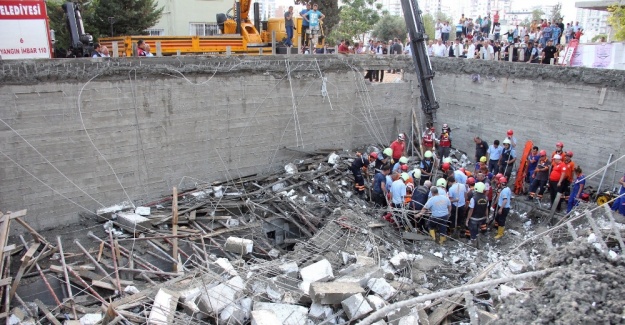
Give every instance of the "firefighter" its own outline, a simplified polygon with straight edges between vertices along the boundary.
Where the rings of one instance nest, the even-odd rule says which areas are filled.
[[[440,137],[438,140],[439,148],[439,155],[441,158],[450,156],[451,144],[451,137],[450,130],[447,124],[443,124],[443,125]]]
[[[516,148],[517,142],[516,138],[513,135],[514,133],[512,129],[509,129],[507,132],[506,140],[507,139],[510,141],[512,149]]]
[[[435,141],[436,143],[435,129],[430,122],[426,125],[426,129],[423,133],[422,138],[422,143],[424,150],[433,151],[435,150]]]
[[[580,166],[576,166],[574,170],[576,177],[573,187],[573,189],[569,197],[567,207],[567,214],[571,211],[574,206],[577,206],[581,197],[585,186],[586,180],[585,181],[586,176],[584,175]]]
[[[498,230],[495,239],[499,239],[503,237],[505,229],[505,224],[507,216],[510,210],[511,204],[511,198],[512,196],[510,188],[507,185],[507,179],[504,175],[499,179],[499,183],[502,188],[501,192],[499,193],[498,204],[498,208],[496,212],[496,218],[498,226]]]
[[[390,160],[391,162],[393,152],[391,148],[385,148],[380,156],[379,154],[375,165],[376,173],[379,173],[384,165],[388,165],[390,169]]]
[[[411,199],[410,205],[410,209],[414,211],[420,211],[424,206],[428,199],[428,197],[432,183],[428,180],[426,180],[423,185],[417,186],[413,192]],[[426,230],[426,218],[415,216],[415,221],[417,229]]]
[[[545,150],[541,150],[539,153],[540,158],[539,159],[536,167],[531,177],[531,182],[529,192],[528,201],[535,198],[542,199],[549,177],[549,173],[550,163],[547,157],[547,154]]]
[[[439,238],[438,243],[442,245],[446,239],[444,235],[447,231],[447,222],[451,209],[451,203],[445,194],[439,194],[441,188],[437,187],[432,187],[430,191],[431,196],[416,217],[420,217],[428,210],[432,213],[428,223],[429,232],[433,240],[436,240],[438,229],[438,236]]]
[[[365,179],[363,175],[363,172],[367,173],[367,168],[371,162],[374,162],[374,159],[370,154],[368,158],[363,157],[362,153],[356,152],[356,157],[352,163],[351,168],[355,181],[355,188],[356,192],[360,198],[363,198],[365,193]]]
[[[387,183],[386,177],[390,172],[390,166],[386,165],[382,167],[380,172],[375,174],[373,183],[372,194],[374,203],[379,207],[383,207],[387,206],[387,199],[386,201],[387,190],[386,181]]]
[[[575,163],[570,159],[574,156],[572,150],[564,153],[563,162],[565,163],[567,168],[565,173],[566,175],[562,185],[564,198],[563,200],[567,201],[569,196],[571,192],[571,188],[570,187],[574,180],[573,175],[575,168]]]
[[[424,154],[424,158],[421,162],[420,164],[421,176],[420,181],[420,185],[423,185],[426,180],[434,181],[431,178],[434,171],[434,161],[432,152],[428,150]]]
[[[557,154],[553,156],[553,160],[552,165],[554,166],[549,176],[549,187],[551,199],[551,205],[550,209],[553,208],[553,204],[557,204],[556,209],[557,213],[561,211],[561,205],[560,207],[561,200],[555,203],[555,199],[558,193],[562,193],[563,191],[562,185],[564,180],[566,176],[567,165],[561,160],[563,158]]]
[[[564,156],[564,152],[563,150],[564,144],[561,142],[557,142],[556,145],[556,150],[552,152],[551,157],[551,163],[553,168],[555,165],[554,156],[557,155]]]
[[[392,171],[393,173],[398,172],[402,173],[402,167],[405,166],[406,166],[406,170],[407,172],[407,168],[408,158],[407,158],[403,156],[398,159],[398,160],[393,166]]]
[[[488,214],[488,199],[485,193],[486,185],[482,182],[475,183],[474,193],[469,203],[469,209],[466,222],[465,224],[470,233],[470,238],[469,243],[479,249],[477,238],[481,225],[485,225]]]
[[[504,148],[501,155],[499,162],[499,172],[508,178],[509,178],[512,172],[514,164],[516,160],[516,154],[514,148],[512,148],[510,139],[503,139],[503,144]]]
[[[405,141],[406,137],[404,133],[399,133],[398,136],[397,140],[393,141],[390,145],[389,147],[393,150],[392,157],[393,161],[396,162],[401,158],[399,157],[405,156],[406,152],[406,148]]]

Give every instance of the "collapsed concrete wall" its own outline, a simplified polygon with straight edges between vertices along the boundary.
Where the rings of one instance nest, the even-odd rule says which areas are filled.
[[[475,146],[472,140],[474,136],[479,135],[490,143],[496,139],[503,140],[508,129],[513,129],[518,142],[517,153],[520,155],[527,140],[532,140],[535,145],[551,154],[555,149],[555,142],[562,141],[565,145],[564,149],[575,153],[573,160],[582,167],[586,175],[606,165],[609,155],[613,154],[613,161],[625,154],[625,130],[622,125],[625,118],[625,71],[581,68],[567,68],[555,66],[502,62],[498,63],[448,58],[433,58],[433,69],[437,72],[434,81],[441,108],[437,115],[437,124],[448,123],[453,128],[454,146],[466,150],[472,160]],[[621,161],[608,169],[603,185],[612,187],[625,170],[625,162]],[[596,187],[601,179],[601,174],[589,181]]]
[[[360,74],[359,62],[332,57],[293,56],[287,60],[283,57],[206,58],[196,57],[104,60],[96,59],[3,62],[0,78],[1,143],[0,198],[2,212],[28,208],[28,221],[36,230],[78,222],[78,214],[125,201],[140,205],[167,194],[175,186],[182,190],[204,183],[271,171],[284,166],[284,162],[303,157],[302,152],[326,148],[351,148],[373,143],[390,143],[399,131],[410,127],[410,108],[417,100],[412,82],[366,85]]]

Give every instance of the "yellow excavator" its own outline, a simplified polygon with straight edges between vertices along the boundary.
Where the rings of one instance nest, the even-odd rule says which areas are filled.
[[[138,40],[142,40],[149,45],[153,52],[160,51],[163,56],[192,54],[225,54],[229,50],[231,54],[266,55],[272,54],[272,35],[275,31],[275,40],[277,45],[286,38],[285,21],[283,17],[275,17],[261,23],[260,18],[259,5],[254,3],[254,22],[250,20],[250,10],[252,6],[252,0],[241,0],[235,2],[232,8],[225,13],[217,14],[217,21],[221,34],[210,36],[124,36],[100,38],[99,43],[108,47],[111,52],[116,48],[119,56],[133,56]],[[302,19],[295,13],[294,21],[296,28],[293,35],[291,53],[296,54],[301,48],[300,44]],[[322,51],[325,45],[323,33],[315,45],[315,52]],[[276,46],[276,54],[286,54],[287,48],[283,46]]]

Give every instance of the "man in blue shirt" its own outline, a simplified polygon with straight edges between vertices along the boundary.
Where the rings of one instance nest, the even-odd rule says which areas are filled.
[[[574,170],[575,174],[576,174],[576,178],[574,182],[573,189],[570,194],[567,207],[567,214],[572,210],[572,208],[578,204],[580,199],[583,192],[586,181],[586,177],[587,176],[583,175],[581,167],[577,166]]]
[[[307,42],[307,38],[306,40],[307,35],[306,31],[309,29],[309,25],[308,20],[304,19],[302,19],[302,25],[300,46],[302,49],[302,54]],[[304,9],[299,13],[302,18],[305,18],[305,15],[309,12],[311,8],[311,4],[306,4],[306,8]]]
[[[503,237],[505,228],[505,224],[507,216],[510,210],[512,194],[510,189],[507,185],[507,180],[505,176],[502,176],[499,180],[499,186],[503,187],[499,194],[498,203],[498,208],[496,212],[496,221],[498,225],[498,232],[494,239],[499,239]]]
[[[531,184],[532,178],[531,178],[538,165],[538,160],[539,162],[540,157],[538,149],[540,149],[536,146],[533,146],[532,150],[528,155],[527,159],[528,163],[528,167],[525,179],[526,184]]]
[[[448,191],[448,195],[452,206],[449,222],[451,228],[454,229],[458,226],[462,227],[464,224],[465,215],[466,193],[467,192],[465,184],[462,184],[456,181],[454,176],[449,176],[447,181],[450,186]]]
[[[489,172],[494,174],[498,173],[498,163],[500,158],[503,151],[503,148],[498,145],[500,144],[499,140],[495,140],[493,145],[489,146],[489,147],[487,151],[487,158],[489,159],[488,164],[488,170]]]
[[[318,10],[318,5],[314,3],[313,9],[309,11],[303,15],[304,20],[308,22],[311,33],[312,41],[311,48],[317,43],[318,35],[319,35],[320,23],[325,16]],[[314,53],[313,52],[312,48],[310,53]]]
[[[447,238],[443,235],[447,233],[447,225],[448,219],[451,209],[451,201],[444,195],[439,195],[439,189],[436,187],[432,187],[430,191],[432,196],[426,203],[417,216],[418,217],[422,216],[426,210],[430,210],[431,214],[428,225],[431,237],[436,241],[436,231],[438,228],[439,242],[442,245]]]
[[[383,207],[387,206],[386,193],[387,193],[386,178],[390,171],[390,165],[386,165],[382,167],[381,172],[375,174],[373,184],[372,194],[374,203],[378,206]]]

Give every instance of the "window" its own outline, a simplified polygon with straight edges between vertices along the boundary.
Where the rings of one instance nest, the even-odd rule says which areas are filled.
[[[149,36],[164,36],[165,34],[164,29],[151,28],[146,30]]]
[[[218,23],[190,23],[189,25],[190,29],[189,32],[191,36],[203,36],[218,35],[220,32],[219,28],[217,24]]]

